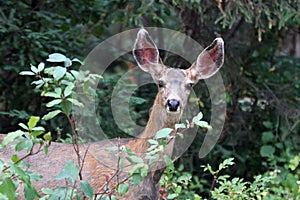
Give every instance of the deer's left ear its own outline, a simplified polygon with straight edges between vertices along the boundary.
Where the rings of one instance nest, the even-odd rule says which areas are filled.
[[[159,52],[155,44],[149,34],[145,29],[142,29],[138,32],[137,37],[134,46],[133,53],[134,57],[138,64],[141,69],[147,72],[149,72],[152,64],[153,65],[158,64],[160,61]]]
[[[216,38],[211,45],[210,45],[205,49],[202,52],[198,57],[196,63],[195,63],[188,69],[187,70],[187,74],[190,79],[194,82],[196,82],[200,79],[204,79],[208,78],[212,76],[220,69],[223,64],[224,60],[224,43],[222,38]]]

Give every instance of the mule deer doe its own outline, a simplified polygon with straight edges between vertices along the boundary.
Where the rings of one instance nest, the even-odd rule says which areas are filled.
[[[159,90],[153,105],[149,120],[144,130],[138,138],[132,139],[115,139],[80,145],[81,159],[84,159],[82,170],[82,175],[83,179],[88,181],[95,191],[99,190],[105,183],[108,176],[112,176],[115,172],[116,162],[116,156],[104,150],[107,146],[122,144],[129,148],[134,152],[145,152],[149,146],[147,140],[154,137],[157,132],[163,128],[174,128],[174,125],[179,122],[183,111],[186,105],[191,88],[198,80],[208,78],[212,76],[219,70],[223,63],[224,59],[224,46],[222,38],[216,38],[211,45],[206,48],[198,57],[195,63],[187,70],[171,68],[166,67],[162,62],[159,56],[159,52],[156,46],[146,30],[142,28],[138,33],[134,46],[133,53],[135,59],[139,67],[144,71],[151,74]],[[65,186],[65,181],[52,179],[63,167],[67,160],[77,160],[77,156],[72,145],[57,143],[50,143],[48,155],[43,155],[39,154],[28,157],[24,161],[30,164],[30,170],[43,176],[41,180],[33,184],[40,191],[42,187],[55,188]],[[156,200],[159,199],[159,180],[165,168],[149,171],[147,175],[139,185],[135,187],[131,187],[123,198],[128,199]],[[0,149],[0,158],[8,162],[12,153],[10,149]],[[121,171],[120,176],[126,176],[125,171]],[[3,139],[5,135],[0,135],[0,143]],[[167,146],[173,146],[171,141]],[[77,184],[76,188],[79,188]]]

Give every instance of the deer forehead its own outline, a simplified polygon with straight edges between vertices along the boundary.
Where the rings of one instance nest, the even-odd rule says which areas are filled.
[[[183,70],[175,68],[168,68],[168,70],[163,75],[161,78],[163,80],[167,83],[172,84],[180,84],[186,80],[186,75]]]

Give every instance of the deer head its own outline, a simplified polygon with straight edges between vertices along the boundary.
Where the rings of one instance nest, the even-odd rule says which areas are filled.
[[[187,70],[171,68],[165,66],[160,58],[158,49],[148,33],[145,29],[142,29],[138,32],[133,51],[134,57],[140,68],[144,71],[150,73],[159,90],[156,100],[156,103],[164,108],[167,120],[175,117],[177,122],[178,121],[186,104],[189,95],[191,91],[192,86],[196,84],[199,80],[208,78],[214,75],[221,67],[224,61],[224,43],[222,38],[216,38],[211,45],[210,45],[200,53],[195,63],[194,63]]]

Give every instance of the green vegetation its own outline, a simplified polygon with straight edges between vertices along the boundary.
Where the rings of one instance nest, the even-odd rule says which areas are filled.
[[[99,77],[95,75],[85,78],[88,74],[77,73],[81,61],[93,47],[110,36],[125,30],[142,26],[162,27],[180,31],[190,36],[204,46],[217,36],[222,36],[225,42],[225,63],[221,71],[226,86],[227,104],[226,122],[219,142],[205,158],[199,160],[198,153],[205,134],[200,130],[191,146],[179,160],[169,166],[161,180],[161,198],[169,199],[299,199],[300,187],[300,134],[300,78],[300,54],[296,47],[299,42],[300,6],[297,0],[256,1],[208,0],[133,1],[119,0],[109,1],[95,0],[87,1],[79,0],[59,1],[24,0],[1,2],[0,11],[0,133],[14,132],[12,136],[4,141],[4,145],[18,138],[19,142],[14,148],[19,151],[24,149],[32,153],[29,149],[43,144],[39,151],[47,152],[47,147],[50,140],[67,139],[80,144],[80,138],[69,137],[74,131],[70,125],[71,105],[84,106],[76,98],[76,94],[71,96],[76,80],[84,85],[83,91]],[[99,105],[97,109],[102,127],[114,137],[122,133],[114,122],[110,108],[110,98],[114,86],[122,74],[133,61],[129,54],[112,63],[108,73],[103,76],[96,91],[84,91],[97,94]],[[5,172],[0,175],[0,199],[15,199],[16,184],[11,178],[12,174],[23,182],[27,199],[36,198],[37,194],[30,181],[41,179],[39,175],[29,174],[21,168],[27,165],[14,155],[8,168],[0,159],[0,171]],[[131,114],[138,124],[145,125],[151,104],[156,93],[155,87],[149,86],[138,89],[134,95],[136,99],[131,102]],[[209,119],[210,107],[209,95],[203,81],[194,87],[205,119]],[[65,178],[72,183],[77,172],[77,163],[66,163],[66,171],[72,169],[72,173],[59,174],[56,178]],[[86,197],[93,197],[94,193],[84,180],[80,185]],[[181,63],[188,67],[179,57],[172,57],[173,66],[177,66]],[[53,191],[45,189],[44,193],[49,196],[59,195],[62,190]],[[125,183],[117,188],[119,193],[125,193],[128,188]],[[67,195],[79,195],[75,190]],[[144,164],[138,173],[143,174]],[[39,63],[49,58],[47,64]],[[70,59],[66,57],[77,57],[80,59]],[[20,140],[20,134],[27,137]],[[169,135],[161,133],[158,137]],[[34,77],[39,78],[32,82]],[[60,63],[58,68],[56,62]]]

